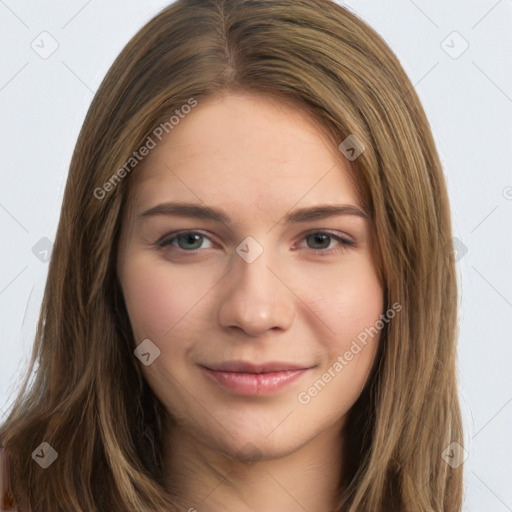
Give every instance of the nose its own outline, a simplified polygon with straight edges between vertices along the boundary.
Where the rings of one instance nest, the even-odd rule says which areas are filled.
[[[221,326],[230,330],[241,330],[247,335],[253,337],[266,335],[273,330],[282,331],[288,330],[294,322],[297,314],[294,295],[280,277],[278,272],[274,269],[275,265],[269,265],[267,250],[263,252],[254,262],[249,263],[237,256],[234,264],[227,278],[229,282],[221,298],[218,321]]]

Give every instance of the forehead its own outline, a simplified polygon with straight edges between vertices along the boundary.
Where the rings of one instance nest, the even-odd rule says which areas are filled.
[[[306,204],[326,201],[357,202],[356,188],[349,162],[345,160],[320,123],[309,114],[295,106],[266,96],[230,93],[208,98],[202,101],[159,142],[136,171],[138,175],[133,197],[136,206],[147,207],[158,201],[183,199],[200,200],[209,204],[226,203],[267,206],[300,201]]]

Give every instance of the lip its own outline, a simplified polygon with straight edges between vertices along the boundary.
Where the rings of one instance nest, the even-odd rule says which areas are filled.
[[[226,372],[250,373],[254,374],[301,370],[307,369],[311,367],[305,364],[299,364],[295,363],[274,361],[264,362],[257,364],[248,361],[235,360],[205,365],[201,365],[213,371]]]
[[[312,368],[307,366],[290,363],[280,362],[270,362],[258,364],[240,361],[231,361],[218,364],[203,366],[201,368],[205,375],[223,388],[235,393],[248,396],[263,396],[278,392],[298,379]]]

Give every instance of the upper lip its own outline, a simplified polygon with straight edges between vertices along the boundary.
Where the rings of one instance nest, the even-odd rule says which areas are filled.
[[[282,371],[286,371],[301,370],[311,368],[311,366],[287,362],[271,361],[273,362],[264,362],[259,364],[243,361],[228,361],[215,364],[202,365],[211,370],[218,371],[248,373],[268,373]]]

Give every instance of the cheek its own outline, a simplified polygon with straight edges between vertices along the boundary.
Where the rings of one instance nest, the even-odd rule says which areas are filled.
[[[136,340],[149,338],[161,343],[164,342],[165,338],[172,335],[182,319],[190,312],[194,304],[197,303],[200,291],[186,283],[185,276],[177,270],[171,273],[165,263],[146,256],[132,259],[125,269],[125,277],[123,281],[123,291],[127,308]]]
[[[358,271],[346,275],[336,283],[331,283],[316,304],[316,312],[329,327],[329,334],[321,339],[325,356],[315,375],[302,387],[297,396],[302,412],[310,417],[323,418],[325,422],[335,421],[346,414],[358,398],[366,382],[377,351],[381,330],[374,327],[381,324],[380,320],[384,304],[382,287],[369,266],[361,266]]]
[[[384,304],[382,287],[369,260],[362,258],[358,258],[345,268],[340,268],[335,272],[331,269],[319,269],[316,275],[307,277],[308,284],[312,285],[307,295],[309,304],[316,315],[328,328],[328,336],[329,344],[340,350],[364,329],[374,325],[383,311]]]
[[[337,313],[331,312],[337,315],[332,319],[335,331],[340,334],[343,334],[344,339],[348,334],[352,338],[356,336],[365,329],[374,325],[383,311],[384,302],[383,297],[383,291],[376,277],[372,275],[371,271],[357,276],[351,276],[351,279],[347,281],[342,289],[338,290]]]

